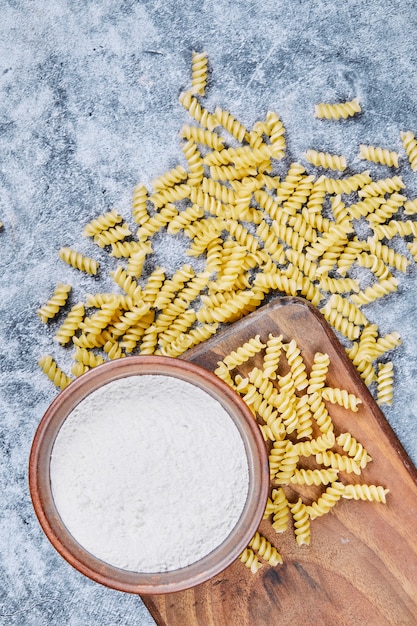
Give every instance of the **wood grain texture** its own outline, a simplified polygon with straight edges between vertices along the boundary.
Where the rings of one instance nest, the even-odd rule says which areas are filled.
[[[266,563],[255,576],[237,560],[220,575],[204,584],[184,592],[142,598],[159,626],[260,626],[306,624],[323,625],[336,624],[341,625],[416,626],[417,615],[417,472],[335,335],[318,311],[303,299],[282,297],[229,327],[208,341],[185,353],[182,357],[213,371],[222,357],[258,333],[264,341],[270,333],[283,334],[285,341],[296,339],[309,370],[315,351],[329,353],[331,363],[327,379],[329,385],[344,388],[363,399],[357,414],[333,404],[330,410],[337,434],[348,430],[367,449],[373,460],[363,471],[362,475],[348,481],[383,485],[390,490],[386,504],[341,499],[328,515],[312,521],[311,546],[297,546],[292,529],[277,535],[268,520],[261,522],[260,531],[281,551],[284,564],[273,568]],[[294,487],[292,500],[303,493],[301,487]]]

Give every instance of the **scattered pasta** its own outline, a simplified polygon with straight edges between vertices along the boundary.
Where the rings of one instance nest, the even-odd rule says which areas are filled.
[[[249,129],[227,109],[218,107],[211,111],[202,104],[209,74],[207,55],[203,52],[192,52],[190,86],[178,99],[192,120],[180,130],[184,162],[155,177],[150,190],[140,183],[133,188],[131,223],[114,208],[87,222],[81,233],[103,252],[118,260],[111,276],[119,304],[111,312],[99,292],[83,302],[54,335],[59,346],[92,348],[106,360],[131,354],[163,354],[178,356],[228,324],[248,314],[277,294],[302,296],[318,307],[339,335],[363,379],[380,403],[386,403],[387,395],[377,394],[377,370],[400,341],[384,341],[378,330],[367,356],[362,339],[371,325],[361,307],[380,298],[390,298],[399,287],[399,274],[407,272],[411,262],[417,262],[417,229],[415,199],[408,198],[401,175],[375,179],[368,170],[344,175],[345,157],[315,150],[306,151],[306,163],[290,162],[284,172],[287,142],[285,126],[276,112],[269,111]],[[153,266],[153,240],[156,235],[177,238],[188,246],[181,266],[174,269]],[[347,102],[318,104],[314,113],[318,118],[337,120],[349,119],[362,111],[357,97]],[[357,148],[366,160],[398,167],[402,155],[394,150],[362,144]],[[58,251],[61,259],[81,271],[96,276],[99,262],[65,246]],[[416,170],[417,150],[413,132],[400,133],[404,154],[411,168]],[[275,356],[271,346],[265,377],[275,381]],[[300,432],[310,432],[308,407],[299,406],[304,422],[297,425]],[[406,237],[403,254],[395,251],[390,240]],[[327,420],[322,406],[318,404],[324,427]],[[331,170],[317,176],[317,166]],[[95,332],[88,331],[88,320],[93,320]],[[80,366],[74,364],[75,376],[82,373]],[[357,278],[358,267],[368,279]],[[147,309],[137,309],[141,302],[148,305]],[[357,229],[358,221],[367,228]],[[362,346],[357,355],[355,345]],[[300,364],[294,359],[293,368]]]

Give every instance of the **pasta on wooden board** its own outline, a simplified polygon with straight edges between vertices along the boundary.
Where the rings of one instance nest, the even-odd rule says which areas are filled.
[[[268,444],[271,489],[264,513],[264,519],[270,519],[272,529],[277,533],[286,532],[292,515],[295,539],[298,546],[309,545],[311,540],[311,522],[330,512],[342,498],[385,503],[388,490],[382,486],[350,483],[349,476],[360,476],[372,458],[358,440],[349,432],[335,432],[331,404],[336,403],[352,413],[360,411],[361,399],[346,390],[326,384],[331,363],[327,354],[316,352],[313,357],[309,375],[295,340],[284,341],[282,335],[276,336],[270,333],[267,338],[256,336],[239,346],[219,361],[215,373],[239,393],[251,409]],[[258,532],[249,544],[248,549],[266,559],[270,565],[276,566],[283,561],[273,557],[275,546]],[[305,502],[306,493],[295,499],[291,489],[297,486],[322,490]],[[266,375],[272,361],[274,376]],[[375,340],[373,329],[367,332],[370,340]],[[303,419],[309,419],[309,430],[303,426]],[[296,387],[301,372],[303,372],[303,383]],[[312,465],[303,465],[310,458],[314,459]],[[255,360],[263,366],[250,365]],[[300,434],[304,441],[296,441]],[[250,552],[245,556],[250,563]],[[243,377],[240,371],[249,372]]]

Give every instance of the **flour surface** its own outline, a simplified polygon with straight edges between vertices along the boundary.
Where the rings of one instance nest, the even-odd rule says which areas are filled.
[[[168,376],[145,375],[131,376],[109,383],[83,400],[68,417],[59,432],[53,448],[51,462],[51,483],[54,500],[64,523],[78,542],[91,553],[111,565],[132,571],[151,572],[169,571],[195,562],[216,548],[229,534],[237,522],[245,503],[248,490],[248,466],[243,442],[233,421],[218,401],[192,384]]]

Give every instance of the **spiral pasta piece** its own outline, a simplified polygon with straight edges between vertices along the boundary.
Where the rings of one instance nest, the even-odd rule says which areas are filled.
[[[218,118],[200,105],[196,97],[189,91],[181,93],[178,100],[188,112],[190,116],[194,118],[199,124],[210,131],[212,131],[218,124]]]
[[[386,279],[390,277],[390,273],[389,269],[382,259],[377,257],[375,254],[371,254],[368,252],[362,252],[356,257],[356,262],[360,267],[364,267],[370,270],[374,274],[376,278],[382,279]],[[358,293],[360,289],[356,289],[356,293]]]
[[[392,217],[403,205],[406,200],[406,196],[397,193],[393,193],[385,202],[377,207],[368,217],[368,221],[373,225],[381,224]]]
[[[339,470],[337,469],[313,469],[315,470],[300,468],[301,469],[296,468],[293,475],[290,480],[292,484],[303,485],[316,485],[316,486],[329,484],[337,481]]]
[[[116,241],[111,244],[111,249],[110,256],[117,258],[129,257],[137,251],[143,248],[145,242],[131,241]]]
[[[222,150],[224,147],[224,140],[217,133],[198,126],[191,126],[186,124],[182,128],[180,134],[181,137],[187,140],[192,140],[196,143],[204,145],[213,150],[218,151]]]
[[[339,195],[340,194],[348,194],[355,192],[359,189],[359,194],[361,197],[361,189],[371,185],[372,181],[369,171],[364,172],[358,173],[346,178],[341,178],[339,179],[335,178],[323,177],[322,182],[323,180],[324,187],[327,193]],[[370,195],[378,195],[380,194],[374,193]]]
[[[272,489],[272,500],[275,511],[273,514],[273,518],[272,527],[276,533],[281,533],[286,531],[288,527],[289,521],[289,517],[290,513],[289,504],[285,493],[284,488]]]
[[[379,146],[375,146],[363,144],[359,145],[359,158],[362,159],[389,166],[399,168],[399,154],[394,151],[390,151]]]
[[[359,476],[361,472],[359,464],[351,458],[349,456],[341,455],[330,450],[317,453],[316,456],[316,460],[318,464],[322,464],[327,467],[331,467],[347,473],[354,473]]]
[[[296,453],[300,456],[308,457],[314,455],[330,450],[333,446],[335,442],[335,436],[333,430],[329,430],[329,432],[321,434],[318,438],[306,441],[298,442],[294,445]],[[337,467],[334,469],[338,469]]]
[[[393,396],[393,365],[391,361],[386,363],[382,363],[378,365],[377,382],[377,403],[380,405],[384,404],[391,405]]]
[[[336,439],[336,443],[341,446],[344,451],[351,457],[352,457],[355,462],[359,463],[360,468],[363,469],[372,458],[369,455],[366,450],[350,433],[346,432],[347,433],[341,433]]]
[[[403,130],[400,134],[401,140],[407,156],[412,170],[417,172],[417,141],[414,135],[411,131],[404,132]]]
[[[230,370],[235,368],[247,361],[256,354],[260,352],[266,345],[260,339],[260,335],[256,335],[255,337],[251,338],[246,342],[245,342],[235,350],[230,352],[223,360],[224,363],[227,367]]]
[[[320,167],[328,169],[343,171],[346,169],[346,159],[344,156],[334,155],[329,153],[316,151],[317,150],[310,149],[305,153],[305,157],[307,161],[317,167]]]
[[[136,224],[141,225],[145,223],[150,217],[147,208],[148,193],[146,188],[143,184],[139,184],[135,186],[133,191],[132,204],[132,217]]]
[[[150,309],[149,304],[144,302],[140,302],[127,311],[123,314],[119,316],[117,320],[113,322],[111,329],[112,335],[115,339],[125,334],[130,328],[134,326],[147,315]]]
[[[345,486],[344,491],[342,495],[343,498],[359,500],[373,501],[386,504],[386,494],[389,493],[389,489],[385,489],[383,486],[379,485],[357,484],[350,484]]]
[[[325,491],[319,499],[311,504],[307,509],[312,520],[320,516],[327,514],[337,503],[345,492],[345,485],[339,482],[333,482]]]
[[[283,440],[274,441],[271,449],[269,455],[269,463],[270,473],[272,477],[279,469],[282,461],[285,455],[286,450],[287,446],[287,439],[281,439]]]
[[[85,313],[85,308],[83,303],[78,303],[73,306],[67,316],[58,329],[54,338],[57,341],[62,345],[69,343],[71,339],[75,334],[80,327],[80,323],[83,321]]]
[[[282,557],[276,548],[272,546],[270,542],[262,535],[257,531],[254,536],[249,543],[248,546],[251,549],[271,565],[275,566],[283,563]]]
[[[353,100],[337,103],[320,103],[315,106],[314,114],[316,118],[323,119],[334,120],[345,119],[352,117],[361,112],[361,108],[358,98],[351,99]]]
[[[89,368],[93,368],[103,363],[104,359],[99,355],[94,354],[91,350],[85,348],[77,347],[76,351],[74,356],[75,360],[83,364]]]
[[[109,359],[112,360],[118,359],[126,356],[123,351],[121,345],[114,339],[112,338],[107,340],[102,349],[107,353]]]
[[[278,469],[277,473],[275,475],[275,480],[277,484],[284,485],[288,485],[296,467],[299,460],[299,456],[296,451],[296,449],[292,443],[288,440],[286,450]]]
[[[265,353],[263,361],[262,373],[263,377],[273,380],[276,379],[276,372],[280,358],[283,345],[283,335],[275,336],[270,333],[267,340]]]
[[[69,247],[61,247],[58,253],[59,257],[66,263],[79,270],[87,273],[92,275],[96,275],[99,267],[98,262],[95,260],[86,256],[84,256],[80,253],[74,250]]]
[[[102,248],[118,241],[120,241],[132,234],[126,222],[123,224],[118,224],[106,230],[104,230],[96,234],[93,239],[95,244]]]
[[[68,299],[71,289],[71,285],[68,284],[58,283],[54,290],[52,297],[48,299],[46,303],[41,306],[37,311],[37,313],[43,323],[45,323],[56,316],[60,310],[66,303]]]
[[[83,236],[88,237],[93,237],[98,234],[113,227],[123,221],[123,218],[113,209],[87,223],[84,228],[82,232]]]
[[[356,279],[348,278],[335,278],[328,276],[319,276],[319,284],[321,289],[330,293],[331,294],[340,293],[359,292],[359,285]]]
[[[80,324],[80,328],[87,334],[98,335],[114,320],[120,304],[116,298],[103,303],[100,309],[90,317],[86,317]]]
[[[155,192],[172,187],[179,183],[181,183],[185,181],[187,177],[187,170],[180,164],[175,167],[169,170],[152,181],[152,186]],[[143,220],[143,224],[146,220]]]
[[[72,379],[65,374],[50,355],[44,355],[39,359],[38,363],[42,370],[54,384],[55,386],[60,388],[61,390],[64,389],[71,383]]]
[[[135,252],[134,251],[128,259],[127,269],[126,270],[129,275],[135,278],[139,278],[142,273],[144,263],[146,259],[147,253],[146,249],[140,249]]]
[[[383,244],[374,237],[369,237],[367,241],[370,252],[387,265],[393,267],[399,271],[405,273],[409,264],[409,260],[404,256],[387,245]]]
[[[309,385],[307,389],[307,393],[311,394],[323,388],[324,386],[330,362],[329,354],[317,352],[314,355],[309,380]]]
[[[205,90],[207,82],[208,64],[207,54],[204,52],[199,53],[193,50],[192,55],[192,71],[191,90],[190,90],[192,94],[205,95]]]
[[[250,548],[246,548],[242,553],[239,558],[242,563],[247,567],[248,567],[253,574],[256,574],[262,565],[257,557],[254,552]]]
[[[356,294],[352,294],[351,299],[354,304],[360,305],[367,304],[373,301],[397,290],[398,286],[398,281],[393,275],[390,278],[382,280],[368,287],[361,291]]]
[[[136,281],[133,276],[129,275],[125,269],[121,266],[118,266],[116,270],[110,272],[110,276],[112,277],[114,281],[127,295],[131,297],[133,302],[136,302],[140,300],[142,296],[142,290],[140,286]]]
[[[393,177],[370,182],[359,190],[358,193],[359,197],[364,198],[371,196],[383,196],[387,193],[391,194],[391,193],[399,191],[405,187],[405,184],[400,176],[393,176]]]
[[[360,309],[347,299],[343,297],[338,294],[333,294],[330,298],[324,309],[331,309],[333,308],[355,325],[367,325],[367,319]]]
[[[220,125],[233,137],[238,141],[242,142],[248,135],[246,128],[227,111],[216,106],[214,114],[215,125]]]
[[[296,503],[290,504],[290,509],[293,517],[294,525],[294,529],[297,545],[309,545],[311,536],[310,527],[310,515],[307,506],[302,501],[300,497]]]
[[[285,257],[284,254],[284,249],[282,245],[278,240],[276,235],[266,222],[263,220],[258,226],[256,232],[257,237],[262,240],[264,245],[264,249],[270,254],[272,259],[278,262],[282,262]]]
[[[127,353],[132,352],[136,347],[142,338],[147,329],[153,322],[155,317],[155,313],[151,310],[137,321],[135,324],[131,325],[121,337],[119,343],[121,348]]]
[[[358,405],[362,403],[362,400],[353,394],[349,393],[347,390],[334,387],[324,387],[321,392],[322,398],[334,404],[338,404],[343,407],[354,412],[358,412]]]
[[[300,391],[306,388],[309,384],[307,376],[305,364],[300,351],[295,340],[292,340],[288,343],[284,344],[283,348],[284,348],[294,383],[294,386],[296,390]]]

